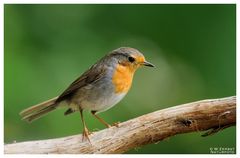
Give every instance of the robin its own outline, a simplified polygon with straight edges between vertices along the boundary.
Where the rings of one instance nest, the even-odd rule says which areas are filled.
[[[144,55],[137,50],[133,48],[125,47],[121,47],[111,52],[105,56],[101,59],[78,78],[59,96],[44,102],[28,108],[22,111],[20,114],[23,120],[30,122],[37,119],[50,112],[61,107],[66,107],[68,108],[64,115],[69,115],[79,110],[83,126],[83,138],[86,137],[90,143],[89,135],[90,133],[87,127],[83,117],[83,110],[90,110],[93,116],[94,116],[102,123],[107,127],[112,127],[97,115],[96,114],[107,110],[117,104],[126,95],[129,90],[131,86],[133,77],[135,72],[139,67],[144,66],[154,67],[154,65],[146,61]]]

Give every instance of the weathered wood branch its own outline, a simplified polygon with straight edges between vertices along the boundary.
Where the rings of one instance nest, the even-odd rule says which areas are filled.
[[[87,141],[82,141],[82,134],[67,137],[45,140],[32,141],[10,144],[4,146],[4,152],[7,154],[15,154],[19,153],[32,154],[51,154],[49,153],[68,154],[93,153],[123,153],[131,149],[148,144],[160,141],[177,134],[208,130],[208,132],[203,136],[210,135],[230,126],[235,125],[236,121],[236,96],[224,98],[200,101],[181,105],[157,111],[135,118],[119,124],[119,127],[113,127],[96,132],[95,132],[90,136],[91,144]]]

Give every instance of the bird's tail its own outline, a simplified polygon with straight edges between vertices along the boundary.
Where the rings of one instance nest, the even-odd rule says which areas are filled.
[[[25,121],[31,122],[35,120],[52,111],[56,109],[58,103],[56,103],[56,101],[58,97],[54,97],[56,98],[53,98],[47,101],[41,103],[34,106],[32,106],[20,112],[20,116],[22,117],[22,120],[27,120]]]

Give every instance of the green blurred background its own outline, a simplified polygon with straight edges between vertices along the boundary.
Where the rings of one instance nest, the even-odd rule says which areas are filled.
[[[128,46],[136,48],[143,52],[148,60],[156,65],[156,69],[144,68],[137,71],[132,87],[127,96],[116,106],[100,115],[110,123],[127,120],[150,112],[180,104],[203,99],[224,97],[236,95],[236,5],[103,5],[19,5],[5,4],[4,9],[4,119],[4,142],[9,143],[30,140],[54,138],[82,133],[82,127],[79,114],[76,113],[67,117],[63,116],[64,109],[56,111],[30,124],[20,120],[19,112],[23,109],[58,95],[74,80],[101,57],[110,51],[122,46]],[[209,137],[200,137],[202,132],[178,135],[156,144],[147,145],[130,151],[127,153],[210,153],[209,147],[236,147],[236,128],[232,127]],[[94,131],[105,128],[87,112],[84,113],[89,128]]]

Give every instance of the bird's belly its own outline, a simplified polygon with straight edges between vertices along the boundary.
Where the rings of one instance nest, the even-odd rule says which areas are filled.
[[[126,94],[127,93],[121,93],[119,94],[113,93],[110,95],[103,96],[105,95],[101,96],[103,97],[97,98],[96,97],[93,101],[92,99],[90,100],[87,99],[82,101],[81,103],[81,107],[82,109],[86,109],[88,110],[100,112],[105,111],[117,104]]]
[[[104,79],[100,80],[93,85],[89,85],[85,87],[80,89],[72,99],[72,103],[78,106],[80,106],[84,111],[84,109],[93,111],[97,111],[99,112],[104,111],[112,107],[118,103],[126,94],[126,92],[118,93],[115,92],[115,88],[113,85],[111,80],[107,79]]]

